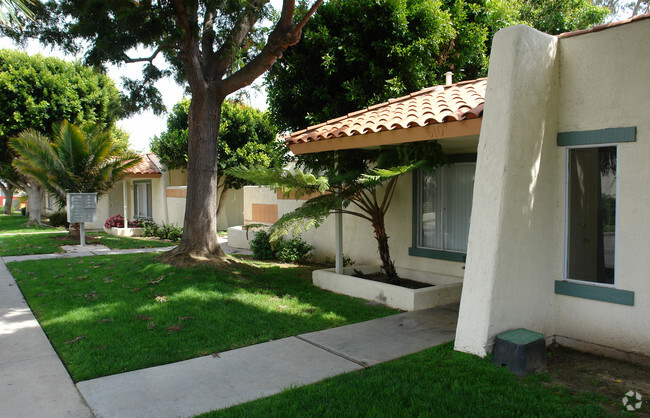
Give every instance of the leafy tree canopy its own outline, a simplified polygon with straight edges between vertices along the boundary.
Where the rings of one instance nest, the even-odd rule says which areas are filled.
[[[36,179],[44,189],[53,194],[60,206],[65,206],[67,192],[80,193],[96,192],[100,195],[108,190],[125,175],[125,170],[135,165],[140,159],[132,155],[124,155],[119,144],[114,141],[113,136],[110,131],[102,131],[100,127],[88,125],[81,128],[64,121],[55,125],[52,136],[48,137],[33,129],[27,129],[9,141],[9,145],[18,157],[14,162],[14,166],[23,174]]]
[[[287,150],[285,145],[277,141],[277,129],[273,123],[268,112],[263,112],[240,102],[226,100],[222,105],[221,122],[218,146],[218,157],[220,184],[225,183],[228,188],[239,188],[248,183],[238,178],[225,175],[227,169],[241,165],[249,166],[282,167],[287,161]],[[167,130],[160,135],[153,138],[150,145],[151,150],[158,155],[162,163],[169,169],[186,169],[188,161],[188,112],[191,100],[184,99],[175,105],[167,120]]]
[[[512,24],[525,23],[545,32],[553,34],[589,27],[601,21],[608,12],[586,0],[521,0],[515,1],[491,0],[331,0],[320,7],[314,18],[306,24],[301,42],[287,52],[269,72],[267,79],[270,111],[283,129],[296,130],[433,85],[444,83],[444,72],[452,71],[456,81],[481,77],[487,74],[489,52],[493,36],[500,29]]]
[[[0,128],[0,178],[16,180],[16,176],[11,169],[12,156],[7,147],[8,139],[28,129],[50,133],[53,123],[68,120],[75,124],[91,123],[99,125],[103,129],[113,129],[115,121],[122,115],[119,92],[110,78],[78,63],[67,62],[56,58],[50,58],[39,55],[31,56],[25,53],[9,50],[0,50]]]

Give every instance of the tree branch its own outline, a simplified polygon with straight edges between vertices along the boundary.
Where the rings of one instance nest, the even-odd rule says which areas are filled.
[[[124,55],[125,57],[124,62],[127,63],[148,62],[149,62],[151,65],[153,61],[157,56],[163,49],[164,48],[163,46],[159,46],[154,52],[151,56],[147,57],[136,58],[132,58],[125,54]]]
[[[297,26],[292,21],[295,1],[289,0],[284,0],[281,17],[273,30],[269,36],[267,43],[260,53],[243,67],[232,75],[224,80],[220,84],[220,88],[225,96],[251,84],[255,79],[268,70],[283,53],[287,48],[297,43],[300,39],[302,29],[311,15],[313,14],[324,0],[317,0],[316,2]]]
[[[185,33],[184,42],[179,57],[183,63],[190,87],[193,93],[197,90],[203,90],[207,87],[203,75],[201,61],[201,57],[198,45],[198,39],[192,35],[192,27],[182,0],[174,0],[175,11],[179,22]]]
[[[250,8],[248,8],[242,13],[223,43],[220,49],[210,57],[211,64],[211,68],[214,68],[212,76],[214,80],[221,80],[231,66],[237,49],[241,48],[246,37],[250,30],[258,20],[259,14],[258,9],[269,0],[257,0],[252,3]]]

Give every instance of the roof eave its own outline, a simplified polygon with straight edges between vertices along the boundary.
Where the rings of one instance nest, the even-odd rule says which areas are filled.
[[[377,147],[383,145],[392,145],[411,142],[446,139],[450,138],[471,136],[480,134],[482,117],[472,119],[436,124],[418,127],[405,128],[351,136],[347,136],[300,143],[288,144],[292,152],[296,155],[339,150]]]

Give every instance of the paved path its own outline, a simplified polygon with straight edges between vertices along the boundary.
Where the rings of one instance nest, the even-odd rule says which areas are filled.
[[[331,376],[361,369],[450,341],[454,338],[458,310],[457,305],[405,313],[384,318],[327,330],[304,334],[195,359],[81,382],[75,386],[28,307],[4,262],[0,259],[0,415],[16,417],[62,417],[66,416],[129,417],[167,417],[190,416],[278,393],[288,387],[313,383]],[[134,252],[130,250],[77,249],[56,257],[73,257]],[[27,258],[5,257],[5,262]],[[45,254],[36,258],[51,258]]]
[[[23,417],[89,417],[93,415],[72,382],[68,374],[22,296],[13,278],[7,269],[4,262],[0,261],[0,416]]]

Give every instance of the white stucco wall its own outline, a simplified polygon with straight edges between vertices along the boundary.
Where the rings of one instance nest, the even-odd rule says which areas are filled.
[[[555,296],[555,321],[554,334],[591,342],[632,352],[639,352],[650,356],[650,326],[647,320],[650,316],[650,226],[650,168],[648,164],[650,153],[650,48],[650,18],[595,33],[561,39],[559,43],[560,82],[558,108],[558,131],[563,132],[592,130],[621,127],[636,127],[636,142],[619,144],[617,174],[619,184],[618,199],[616,257],[616,288],[635,292],[635,303],[633,307],[561,295]],[[561,179],[560,186],[564,184],[565,152],[561,149],[557,169]],[[563,257],[562,246],[558,246],[557,257]],[[564,207],[564,194],[559,194],[560,198]]]
[[[544,333],[650,356],[650,330],[646,320],[650,315],[649,251],[650,247],[650,195],[648,191],[650,143],[650,112],[646,111],[650,98],[650,19],[577,36],[558,39],[522,26],[511,27],[498,32],[493,43],[484,118],[479,146],[467,264],[455,345],[456,349],[481,355],[491,351],[495,336],[508,329],[524,327]],[[636,126],[636,143],[620,143],[617,176],[619,181],[616,256],[616,288],[636,292],[633,307],[554,293],[555,281],[564,280],[566,148],[557,146],[557,133]]]

